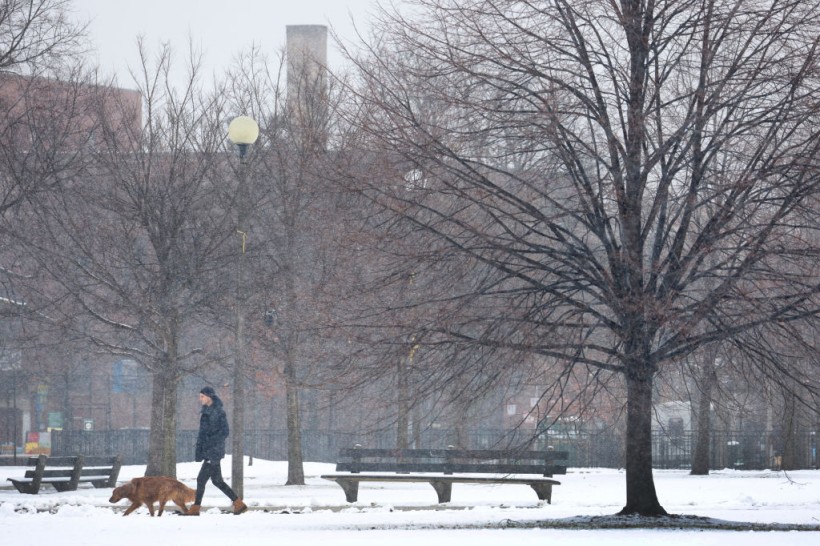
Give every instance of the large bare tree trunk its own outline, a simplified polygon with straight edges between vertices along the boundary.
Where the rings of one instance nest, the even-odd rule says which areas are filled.
[[[653,479],[652,462],[652,439],[651,428],[653,379],[651,374],[627,374],[627,421],[626,444],[626,504],[620,513],[621,515],[634,514],[649,516],[667,515],[658,500]]]

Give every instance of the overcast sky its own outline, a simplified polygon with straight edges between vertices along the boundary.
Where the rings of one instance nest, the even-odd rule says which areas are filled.
[[[356,40],[354,24],[365,36],[376,0],[74,0],[74,8],[78,19],[90,22],[89,32],[97,62],[106,73],[117,73],[121,85],[128,87],[130,82],[126,67],[138,65],[136,41],[138,34],[143,36],[153,52],[161,42],[170,42],[182,69],[190,39],[203,52],[208,73],[220,73],[228,67],[237,54],[257,45],[273,59],[285,43],[285,26],[300,24],[323,24],[333,28],[345,39]],[[329,63],[332,69],[342,61],[329,38]]]

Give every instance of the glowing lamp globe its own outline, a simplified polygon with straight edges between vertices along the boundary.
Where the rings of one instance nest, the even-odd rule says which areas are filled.
[[[247,116],[238,116],[230,122],[228,129],[228,139],[239,147],[240,156],[244,156],[248,146],[256,141],[259,135],[259,128],[257,123],[251,118]]]

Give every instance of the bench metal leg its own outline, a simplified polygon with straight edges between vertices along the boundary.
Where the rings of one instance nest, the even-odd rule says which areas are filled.
[[[438,496],[438,502],[441,503],[450,502],[451,498],[452,482],[447,481],[443,481],[431,480],[429,483],[435,490]]]
[[[345,493],[346,498],[347,502],[357,502],[359,481],[355,480],[337,479],[336,481],[342,488]]]
[[[530,485],[535,491],[538,496],[539,500],[546,500],[551,505],[552,484],[538,483],[532,483],[528,485]]]

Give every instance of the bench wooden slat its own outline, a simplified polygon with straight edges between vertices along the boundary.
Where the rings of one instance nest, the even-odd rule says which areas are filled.
[[[473,473],[516,474],[539,474],[543,475],[566,474],[566,466],[552,465],[553,466],[535,465],[491,464],[475,463],[471,464],[455,463],[404,463],[400,462],[394,463],[341,462],[336,465],[336,471],[363,472],[373,471],[398,472],[420,472]]]
[[[524,484],[537,483],[548,483],[559,485],[560,481],[550,478],[534,477],[530,478],[526,477],[498,476],[472,476],[424,475],[380,474],[362,474],[358,475],[342,474],[327,474],[320,477],[332,481],[343,479],[357,481],[413,482],[426,482],[438,480],[442,480],[454,483],[498,484],[500,479],[504,483]]]
[[[80,478],[86,478],[90,477],[103,475],[107,477],[111,472],[111,467],[106,468],[100,467],[90,467],[92,468],[83,467],[80,473]]]
[[[467,450],[451,449],[400,449],[358,448],[341,448],[339,458],[378,458],[382,457],[407,459],[416,458],[441,459],[489,459],[512,460],[566,460],[569,456],[568,452],[551,450],[539,451]]]
[[[47,467],[40,473],[43,478],[67,478],[71,477],[74,472],[73,468],[55,469],[51,469]],[[25,478],[33,478],[37,472],[34,470],[28,470],[25,474]]]
[[[49,466],[73,466],[76,462],[79,456],[47,456],[47,461]]]
[[[84,458],[84,468],[93,467],[110,467],[117,463],[121,458],[118,456],[89,456]]]
[[[109,479],[109,475],[96,474],[92,474],[87,476],[81,476],[78,481],[81,482],[91,482]],[[42,477],[40,481],[41,484],[58,482],[60,483],[69,481],[64,477]],[[9,479],[9,481],[14,481],[20,483],[30,483],[34,480],[30,478],[25,478],[21,479]]]

